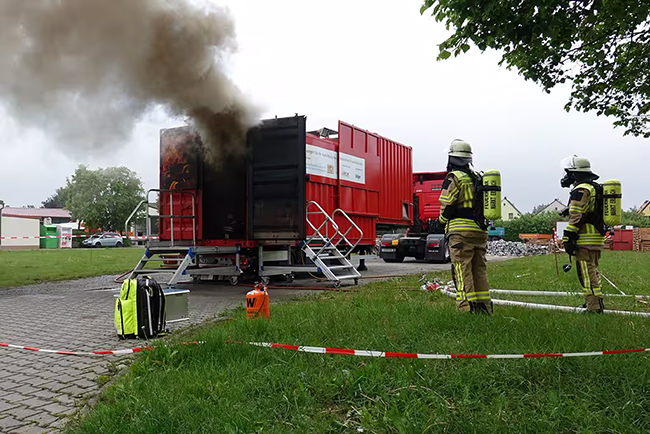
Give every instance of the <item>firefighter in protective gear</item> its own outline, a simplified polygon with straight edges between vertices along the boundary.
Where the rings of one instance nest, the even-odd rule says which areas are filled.
[[[597,193],[595,188],[591,183],[600,177],[592,172],[590,162],[585,158],[574,156],[563,160],[562,165],[566,173],[561,181],[561,187],[566,188],[572,187],[568,209],[569,223],[563,234],[563,242],[566,252],[570,255],[575,255],[577,265],[576,269],[585,299],[585,306],[588,312],[602,313],[604,309],[598,264],[604,244],[604,225],[598,223],[599,219],[597,213]]]
[[[457,292],[457,306],[460,311],[492,314],[493,306],[490,296],[487,274],[486,253],[488,236],[486,227],[482,227],[475,219],[474,206],[476,193],[475,184],[479,178],[472,168],[472,150],[470,144],[462,140],[453,140],[448,153],[447,175],[444,181],[440,199],[441,209],[438,222],[445,227],[452,263],[452,274]]]

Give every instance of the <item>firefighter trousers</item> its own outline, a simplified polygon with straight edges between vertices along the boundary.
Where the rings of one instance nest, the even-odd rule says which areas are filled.
[[[466,231],[462,232],[449,234],[448,241],[452,263],[452,274],[457,293],[456,301],[459,310],[467,312],[479,312],[492,313],[492,303],[490,298],[487,274],[486,249],[487,245],[487,234],[473,231]]]
[[[583,289],[587,311],[592,312],[602,312],[603,308],[602,289],[600,281],[600,275],[598,269],[599,261],[601,254],[600,250],[579,247],[576,253],[577,272],[579,281]]]

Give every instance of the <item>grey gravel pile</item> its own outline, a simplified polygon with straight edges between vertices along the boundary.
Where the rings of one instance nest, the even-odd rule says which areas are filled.
[[[502,240],[496,240],[494,241],[488,241],[487,252],[489,255],[500,256],[531,256],[548,254],[548,247],[544,245],[527,244],[522,242],[514,242]]]

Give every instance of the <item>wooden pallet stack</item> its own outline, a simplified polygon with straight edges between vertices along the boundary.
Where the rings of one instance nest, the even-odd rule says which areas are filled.
[[[650,228],[635,228],[633,234],[633,251],[641,251],[643,252],[650,251]]]

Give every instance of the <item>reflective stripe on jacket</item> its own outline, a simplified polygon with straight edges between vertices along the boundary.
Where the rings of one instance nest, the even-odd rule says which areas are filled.
[[[441,209],[439,219],[441,223],[446,224],[446,233],[471,232],[476,232],[487,233],[487,231],[480,228],[476,222],[472,219],[463,217],[453,217],[449,220],[443,216],[444,211],[447,206],[456,205],[456,214],[461,209],[470,213],[473,207],[474,193],[474,184],[472,179],[469,174],[461,171],[452,171],[447,175],[450,182],[448,186],[442,190],[440,197]]]

